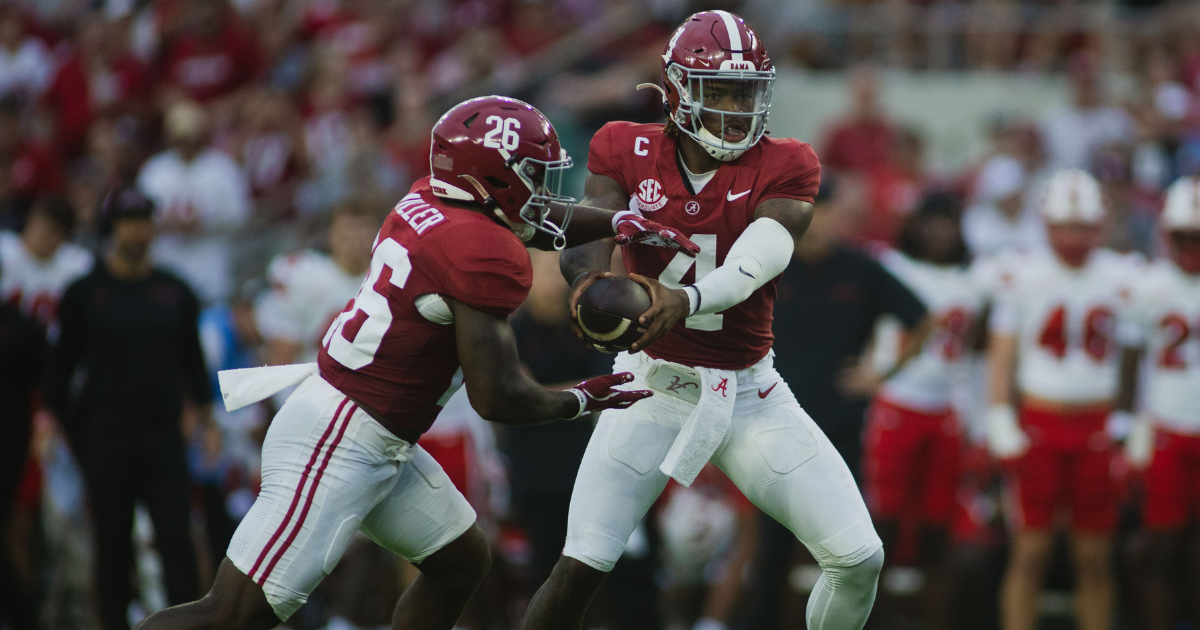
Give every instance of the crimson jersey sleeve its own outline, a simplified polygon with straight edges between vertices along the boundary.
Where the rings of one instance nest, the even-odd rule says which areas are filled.
[[[593,137],[590,143],[587,168],[592,173],[608,177],[613,179],[625,186],[620,166],[617,162],[616,157],[618,153],[614,148],[614,135],[619,132],[620,126],[632,126],[627,122],[611,122],[605,124]]]
[[[447,252],[447,265],[445,271],[445,291],[452,298],[479,310],[501,316],[507,316],[513,312],[524,302],[532,283],[532,269],[528,261],[528,254],[520,244],[513,239],[472,238],[470,224],[452,228],[442,237],[465,246],[455,247]]]
[[[821,165],[810,144],[788,139],[778,143],[779,153],[783,154],[778,162],[772,161],[780,166],[780,173],[771,179],[770,183],[760,198],[760,202],[774,198],[794,199],[811,203],[815,199],[820,183]]]

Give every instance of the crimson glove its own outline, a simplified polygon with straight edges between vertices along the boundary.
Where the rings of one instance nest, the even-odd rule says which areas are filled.
[[[634,380],[632,373],[624,372],[615,374],[601,376],[586,380],[577,385],[566,390],[574,394],[579,398],[580,410],[574,417],[593,411],[605,409],[625,409],[640,400],[650,397],[654,394],[648,390],[619,390],[614,387]]]
[[[622,246],[637,243],[670,248],[680,251],[693,258],[700,252],[700,247],[674,229],[643,217],[629,210],[616,213],[613,219],[613,227],[615,235],[615,243]]]

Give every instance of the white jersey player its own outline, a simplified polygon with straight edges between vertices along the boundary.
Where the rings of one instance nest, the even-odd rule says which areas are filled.
[[[881,263],[922,300],[936,319],[938,327],[930,336],[919,354],[911,359],[903,368],[881,386],[879,397],[914,410],[929,412],[950,411],[954,405],[953,388],[955,372],[964,356],[966,337],[981,312],[986,295],[969,268],[958,265],[940,265],[914,259],[898,251],[890,250],[881,255]],[[893,347],[876,351],[894,356]]]
[[[1200,508],[1200,322],[1200,177],[1184,177],[1171,186],[1160,222],[1170,241],[1172,257],[1156,261],[1135,289],[1129,324],[1130,338],[1143,344],[1146,358],[1144,408],[1141,421],[1126,445],[1133,464],[1145,468],[1146,499],[1142,521],[1159,557],[1185,557],[1181,537],[1193,511]],[[1164,589],[1174,589],[1171,567],[1155,562],[1152,570]]]
[[[1051,176],[1040,206],[1053,252],[1026,255],[1008,269],[1008,282],[996,298],[990,323],[991,406],[987,416],[989,450],[998,458],[1013,460],[1009,519],[1016,532],[1001,597],[1003,627],[1009,630],[1033,630],[1037,612],[1026,604],[1037,599],[1048,562],[1060,507],[1069,508],[1071,540],[1078,579],[1076,621],[1081,630],[1107,629],[1112,608],[1111,537],[1117,518],[1117,495],[1110,473],[1112,442],[1107,430],[1119,379],[1120,354],[1116,340],[1116,323],[1128,308],[1130,291],[1142,267],[1136,258],[1097,248],[1103,236],[1104,208],[1099,184],[1084,170],[1066,170]],[[1012,405],[1014,393],[1021,401],[1020,417]]]
[[[372,242],[378,229],[377,212],[365,206],[348,203],[335,207],[329,229],[330,256],[311,249],[279,257],[271,262],[267,273],[271,288],[259,301],[255,310],[256,323],[267,345],[266,362],[275,365],[316,361],[322,338],[331,323],[357,293],[369,267]]]
[[[983,294],[963,262],[967,256],[955,207],[929,202],[906,220],[901,240],[902,251],[885,251],[880,261],[924,302],[936,325],[914,356],[896,371],[896,355],[904,348],[897,329],[887,328],[897,334],[876,334],[876,365],[895,372],[879,387],[869,413],[864,438],[865,471],[868,503],[886,546],[898,543],[900,518],[916,505],[929,544],[921,544],[922,564],[930,572],[942,573],[944,557],[929,536],[945,536],[955,511],[962,451],[960,422],[956,408],[959,391],[965,384],[967,344],[983,306]]]
[[[94,260],[92,254],[79,246],[66,242],[71,230],[72,221],[71,208],[64,203],[49,202],[34,205],[28,217],[22,233],[0,232],[0,302],[16,305],[25,316],[33,318],[46,326],[51,326],[56,318],[58,304],[63,292],[71,283],[89,272]]]

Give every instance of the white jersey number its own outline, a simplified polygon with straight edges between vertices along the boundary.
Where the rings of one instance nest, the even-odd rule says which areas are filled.
[[[668,288],[677,289],[682,287],[682,277],[695,265],[695,283],[716,269],[717,236],[709,234],[694,234],[689,238],[701,249],[694,259],[680,252],[676,255],[659,276],[659,281]],[[723,326],[723,315],[718,313],[689,316],[685,321],[685,326],[690,329],[706,331],[720,331]]]
[[[412,269],[408,251],[394,239],[389,238],[379,243],[372,257],[370,272],[354,300],[353,307],[341,313],[333,322],[322,341],[330,357],[350,369],[357,370],[371,363],[393,319],[387,297],[375,290],[375,286],[386,268],[390,273],[389,282],[397,288],[404,288]],[[360,323],[357,332],[352,334],[353,341],[348,340],[344,334],[345,326],[355,322]]]
[[[502,148],[508,151],[514,151],[519,145],[520,137],[516,130],[520,128],[520,121],[514,118],[502,118],[494,114],[486,119],[486,124],[495,126],[484,135],[484,147],[498,149]]]

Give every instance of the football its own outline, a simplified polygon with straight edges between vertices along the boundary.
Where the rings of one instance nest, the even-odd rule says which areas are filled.
[[[577,303],[577,321],[589,343],[597,349],[606,352],[626,351],[647,329],[637,319],[651,306],[651,298],[642,286],[625,277],[615,276],[599,279],[584,290]]]

